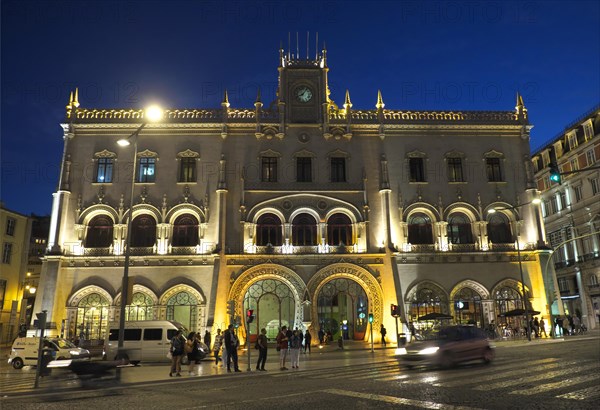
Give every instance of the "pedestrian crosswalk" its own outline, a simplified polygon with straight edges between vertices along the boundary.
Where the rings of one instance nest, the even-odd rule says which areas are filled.
[[[513,395],[530,396],[538,394],[554,394],[558,398],[572,400],[593,400],[600,397],[600,390],[597,386],[600,379],[600,364],[596,361],[584,363],[555,358],[520,360],[509,358],[497,359],[491,366],[478,366],[460,367],[453,371],[434,371],[416,372],[403,370],[395,361],[366,366],[353,366],[343,370],[345,372],[321,370],[307,370],[302,372],[302,378],[329,380],[364,380],[412,385],[427,384],[434,387],[445,388],[465,388],[473,390],[489,392],[506,390],[506,393]],[[290,373],[273,374],[273,377],[289,377]],[[572,391],[565,392],[566,388]]]

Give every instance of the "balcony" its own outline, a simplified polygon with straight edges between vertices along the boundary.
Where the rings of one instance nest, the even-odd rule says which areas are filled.
[[[290,254],[294,255],[309,254],[340,254],[359,253],[357,247],[353,246],[332,246],[328,245],[308,246],[283,245],[281,246],[254,246],[249,253],[262,254]]]

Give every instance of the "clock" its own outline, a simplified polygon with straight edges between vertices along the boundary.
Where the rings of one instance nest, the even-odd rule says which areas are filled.
[[[300,102],[305,103],[309,102],[312,98],[313,94],[310,88],[306,86],[299,86],[294,90],[295,98]]]

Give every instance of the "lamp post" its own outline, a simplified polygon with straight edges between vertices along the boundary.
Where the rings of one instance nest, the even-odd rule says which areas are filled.
[[[522,289],[522,293],[521,294],[525,312],[526,324],[526,332],[528,341],[531,341],[531,337],[530,318],[529,310],[526,298],[524,278],[521,256],[520,249],[520,244],[519,239],[520,229],[516,235],[516,241],[517,255],[519,267],[521,285]],[[519,207],[530,204],[538,205],[542,201],[538,198],[534,198],[531,202],[520,205],[515,207],[515,206],[506,207],[488,210],[488,214],[492,214],[500,210],[515,210]]]
[[[155,122],[162,118],[163,113],[162,109],[156,106],[146,108],[144,122],[130,136],[118,140],[117,144],[122,147],[129,146],[133,142],[134,151],[130,195],[129,214],[126,227],[126,238],[124,246],[124,265],[121,290],[120,312],[119,323],[118,346],[118,357],[122,359],[124,354],[123,350],[125,325],[125,317],[128,295],[130,252],[131,230],[133,215],[134,197],[138,144],[138,138],[139,134],[148,122]]]

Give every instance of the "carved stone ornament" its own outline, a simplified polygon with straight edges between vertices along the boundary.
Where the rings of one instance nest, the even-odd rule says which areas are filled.
[[[179,158],[195,158],[199,157],[199,153],[191,150],[189,149],[185,149],[187,150],[178,153],[177,156]]]
[[[94,156],[96,158],[115,158],[117,157],[116,153],[104,149],[104,150],[95,153]]]
[[[158,158],[158,157],[157,153],[146,149],[146,150],[139,152],[137,155],[138,158]]]

